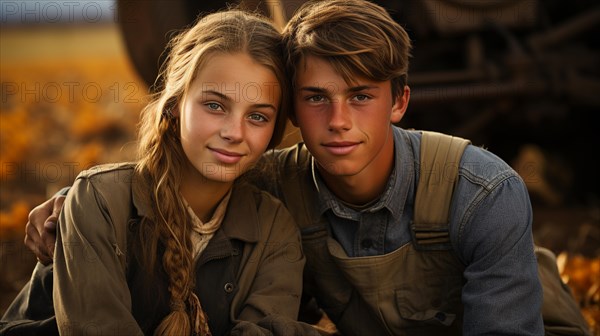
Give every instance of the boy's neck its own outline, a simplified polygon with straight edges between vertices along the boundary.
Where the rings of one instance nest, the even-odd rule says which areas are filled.
[[[328,172],[317,164],[317,168],[321,177],[331,192],[338,198],[344,202],[359,206],[372,202],[380,197],[384,193],[394,166],[394,146],[392,145],[390,149],[391,153],[388,153],[385,165],[373,168],[352,176],[336,175],[329,174]]]
[[[345,202],[356,206],[360,206],[368,203],[380,197],[383,193],[387,184],[389,174],[384,175],[362,177],[358,176],[328,176],[322,175],[324,181],[328,188],[336,197]],[[380,177],[386,177],[383,179]]]

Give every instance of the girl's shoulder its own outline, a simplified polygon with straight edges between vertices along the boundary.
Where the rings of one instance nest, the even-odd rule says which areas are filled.
[[[252,206],[256,211],[275,210],[285,207],[281,201],[270,193],[250,183],[244,182],[234,184],[231,201],[230,202],[230,208],[242,204],[252,204]]]
[[[121,181],[127,182],[128,181],[130,182],[134,172],[136,164],[133,162],[123,162],[121,163],[113,163],[103,164],[91,167],[84,170],[80,172],[77,178],[100,180]]]
[[[280,200],[268,193],[248,183],[239,183],[234,186],[228,208],[226,217],[233,222],[244,223],[243,231],[253,228],[259,240],[266,240],[273,239],[273,235],[288,234],[297,230],[294,220],[287,209]]]

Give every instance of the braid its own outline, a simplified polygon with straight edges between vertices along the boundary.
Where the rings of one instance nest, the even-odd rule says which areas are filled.
[[[137,177],[142,178],[146,189],[139,193],[153,208],[153,219],[142,219],[137,240],[141,260],[145,268],[156,275],[161,265],[168,278],[168,290],[170,298],[170,312],[160,323],[155,331],[155,335],[187,335],[191,334],[210,335],[206,318],[195,292],[195,278],[191,232],[191,221],[179,193],[184,167],[190,164],[180,142],[179,120],[176,113],[198,71],[207,64],[214,53],[231,53],[244,52],[253,58],[257,63],[270,69],[275,74],[282,89],[281,102],[277,115],[275,130],[269,148],[273,147],[280,141],[285,129],[287,111],[290,104],[288,97],[289,90],[283,66],[280,35],[267,19],[239,11],[233,10],[203,16],[190,28],[171,41],[168,55],[157,80],[159,90],[143,110],[138,132],[138,152]],[[165,249],[161,259],[160,247]],[[253,34],[243,34],[249,31]]]
[[[199,300],[193,290],[195,283],[193,264],[193,250],[190,237],[191,225],[191,220],[179,195],[179,189],[181,182],[178,177],[185,157],[179,144],[178,125],[178,120],[167,115],[161,118],[157,125],[151,127],[157,127],[161,135],[159,140],[166,146],[158,146],[152,143],[146,146],[145,157],[141,157],[138,163],[138,174],[143,177],[149,186],[153,186],[150,192],[142,193],[154,207],[155,221],[145,221],[145,225],[149,225],[150,239],[140,242],[148,270],[158,266],[159,262],[155,258],[158,252],[156,241],[160,241],[165,249],[162,258],[162,266],[168,277],[168,289],[170,297],[170,313],[161,321],[154,334],[159,335],[189,335],[193,333],[201,335],[210,335],[206,317],[200,306]]]
[[[191,335],[191,324],[190,317],[186,310],[186,302],[190,296],[193,280],[191,277],[191,251],[186,241],[187,235],[185,231],[186,225],[174,225],[172,226],[165,222],[164,229],[161,233],[161,238],[165,245],[165,250],[162,261],[163,267],[168,275],[169,279],[170,306],[171,312],[162,321],[155,331],[155,335]]]

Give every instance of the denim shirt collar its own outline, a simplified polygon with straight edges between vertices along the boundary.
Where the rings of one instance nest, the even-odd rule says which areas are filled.
[[[389,179],[385,190],[377,202],[365,209],[357,211],[347,206],[334,195],[328,188],[318,172],[314,158],[315,157],[311,157],[311,168],[313,181],[319,196],[319,209],[322,216],[330,208],[336,216],[347,219],[358,221],[361,213],[373,213],[385,208],[389,211],[394,219],[400,219],[407,200],[408,192],[414,180],[414,158],[413,149],[409,138],[407,132],[396,126],[392,126],[394,138],[394,166]]]

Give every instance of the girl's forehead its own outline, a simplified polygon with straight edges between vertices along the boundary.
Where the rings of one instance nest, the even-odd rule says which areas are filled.
[[[188,91],[189,94],[194,96],[211,94],[226,97],[233,102],[251,102],[259,104],[265,104],[278,105],[281,99],[282,89],[277,77],[271,68],[255,61],[250,55],[243,53],[235,53],[231,54],[217,54],[206,60],[203,65],[197,69],[195,77],[190,84]]]

